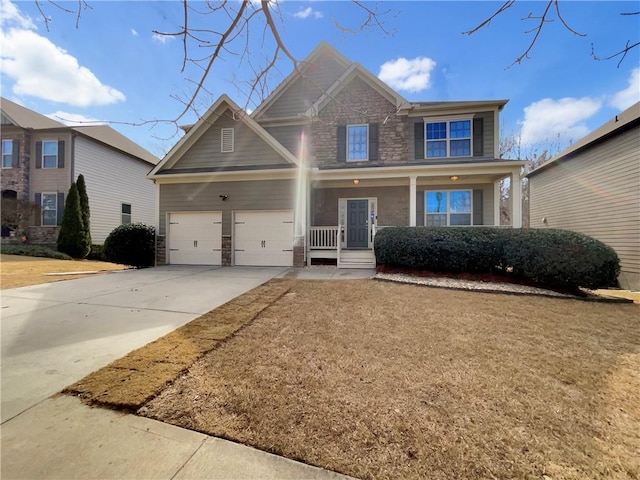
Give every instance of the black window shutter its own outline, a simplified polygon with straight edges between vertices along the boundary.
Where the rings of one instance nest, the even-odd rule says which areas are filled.
[[[57,197],[57,225],[61,225],[64,213],[64,193],[60,192],[58,192]]]
[[[342,125],[337,127],[337,161],[342,161],[342,162],[346,161],[346,145],[347,141],[346,134],[346,126]]]
[[[483,190],[475,189],[473,192],[473,225],[483,225]]]
[[[483,124],[483,118],[473,118],[473,156],[484,156],[484,148],[483,143],[484,139]]]
[[[379,126],[377,123],[369,124],[369,149],[368,156],[369,160],[375,161],[378,160],[379,131]]]
[[[35,202],[34,217],[34,225],[36,226],[40,226],[41,224],[42,217],[41,206],[41,193],[35,193],[35,197],[34,204]]]
[[[65,164],[65,142],[62,140],[58,142],[58,168],[64,168]]]
[[[36,142],[36,167],[37,169],[42,168],[42,143],[43,142],[40,141]]]
[[[15,168],[19,167],[19,158],[20,140],[15,140],[14,138],[13,142],[12,159],[12,167]]]
[[[414,133],[415,149],[415,153],[414,157],[416,160],[425,158],[424,143],[424,122],[419,122],[414,124]]]

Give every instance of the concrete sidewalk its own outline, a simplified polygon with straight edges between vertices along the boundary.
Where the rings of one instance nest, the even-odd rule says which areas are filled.
[[[172,267],[168,266],[2,291],[2,318],[1,463],[0,478],[5,479],[283,479],[334,479],[346,477],[231,442],[137,416],[86,406],[74,397],[53,394],[134,349],[146,344],[241,294],[275,277],[296,278],[369,278],[373,272],[306,269],[219,267]]]
[[[46,400],[2,426],[2,458],[1,479],[105,479],[159,479],[346,479],[347,477],[238,444],[149,419],[103,409],[87,407],[74,397],[58,396]]]

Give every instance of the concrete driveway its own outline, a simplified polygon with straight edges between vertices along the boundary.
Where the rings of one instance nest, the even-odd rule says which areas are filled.
[[[130,270],[94,277],[5,290],[1,294],[1,422],[6,422],[77,380],[133,350],[169,332],[220,305],[286,271],[286,268],[268,267],[199,267],[167,266],[140,270]]]

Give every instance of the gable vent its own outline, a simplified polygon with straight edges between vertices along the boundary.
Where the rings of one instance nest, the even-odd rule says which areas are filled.
[[[232,153],[234,150],[234,128],[222,128],[221,131],[221,153]]]

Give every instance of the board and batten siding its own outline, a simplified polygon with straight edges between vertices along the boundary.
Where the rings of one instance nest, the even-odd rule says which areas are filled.
[[[482,112],[469,115],[470,118],[483,118],[483,153],[482,158],[498,158],[494,150],[494,132],[495,128],[494,113],[495,112],[490,111],[486,112]],[[409,147],[409,159],[414,161],[415,157],[414,128],[416,123],[423,122],[427,115],[419,117],[413,117],[409,118],[408,130],[410,139],[408,147]],[[448,115],[445,114],[441,115],[437,115],[437,118],[441,118],[445,119]],[[442,159],[434,158],[426,160],[442,161]],[[455,114],[456,117],[464,114]],[[461,157],[464,158],[474,158],[472,157]]]
[[[103,145],[80,136],[75,138],[75,163],[74,174],[76,179],[81,173],[84,177],[88,193],[91,216],[91,234],[93,243],[103,243],[110,232],[121,224],[121,203],[131,204],[131,223],[140,222],[150,225],[155,225],[155,185],[145,177],[153,166],[149,164],[135,159]]]
[[[559,162],[530,177],[530,225],[535,228],[556,228],[577,231],[594,237],[615,249],[621,261],[621,273],[619,279],[622,287],[640,291],[640,126],[576,154],[568,160]]]
[[[171,169],[175,170],[197,168],[224,167],[252,166],[286,164],[288,163],[269,145],[251,129],[240,121],[233,120],[231,111],[227,109],[187,151],[183,155]],[[221,132],[222,128],[234,128],[234,144],[233,152],[221,153]]]
[[[167,212],[222,211],[222,236],[229,236],[232,232],[231,220],[233,211],[252,210],[293,210],[295,205],[295,180],[266,180],[264,181],[247,181],[200,183],[160,184],[159,226],[158,235],[166,236],[166,225]],[[227,199],[223,201],[220,195],[226,195]]]

